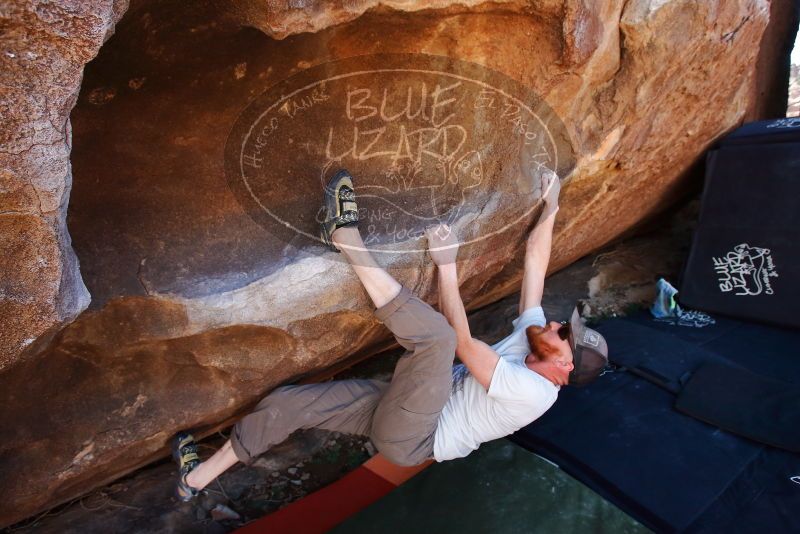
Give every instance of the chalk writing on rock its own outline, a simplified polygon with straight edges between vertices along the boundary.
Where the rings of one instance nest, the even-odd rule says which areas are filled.
[[[563,178],[575,165],[568,132],[547,104],[530,90],[503,75],[477,65],[436,56],[416,55],[369,55],[321,65],[292,76],[265,92],[246,107],[231,130],[225,149],[226,179],[240,204],[256,222],[298,248],[319,246],[318,225],[326,215],[320,209],[323,185],[338,169],[348,169],[354,177],[366,244],[375,252],[398,254],[425,248],[421,242],[426,227],[439,223],[465,226],[460,232],[464,247],[501,234],[515,224],[529,224],[538,205],[543,172],[556,172]],[[480,219],[480,224],[472,224],[489,205],[503,207],[502,221]]]

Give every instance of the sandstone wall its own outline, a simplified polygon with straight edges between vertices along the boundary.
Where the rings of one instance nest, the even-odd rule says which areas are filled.
[[[72,180],[69,157],[71,140],[69,116],[77,98],[84,65],[94,57],[127,7],[127,1],[100,1],[90,3],[12,2],[4,5],[1,12],[3,52],[0,56],[0,85],[3,89],[0,104],[3,120],[0,136],[0,269],[2,276],[2,313],[0,317],[0,369],[9,366],[38,336],[73,319],[88,305],[89,295],[81,278],[65,224],[67,203]]]

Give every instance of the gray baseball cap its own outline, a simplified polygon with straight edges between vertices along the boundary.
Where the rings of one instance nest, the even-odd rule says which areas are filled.
[[[569,341],[572,348],[574,369],[569,374],[569,385],[584,386],[596,378],[608,364],[608,349],[606,341],[600,333],[584,325],[576,306],[569,321],[570,327]]]

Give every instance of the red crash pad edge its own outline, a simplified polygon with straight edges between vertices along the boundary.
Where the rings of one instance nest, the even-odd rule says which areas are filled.
[[[388,494],[394,488],[432,463],[428,462],[415,467],[400,467],[394,465],[378,454],[364,464],[335,482],[264,517],[249,523],[236,531],[237,534],[262,534],[266,533],[319,534],[326,532],[352,515]]]

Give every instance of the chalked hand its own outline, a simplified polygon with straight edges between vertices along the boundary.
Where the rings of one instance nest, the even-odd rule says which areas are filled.
[[[445,224],[429,227],[426,231],[426,236],[428,240],[428,250],[434,262],[439,266],[455,263],[459,245],[456,234],[451,227]]]

